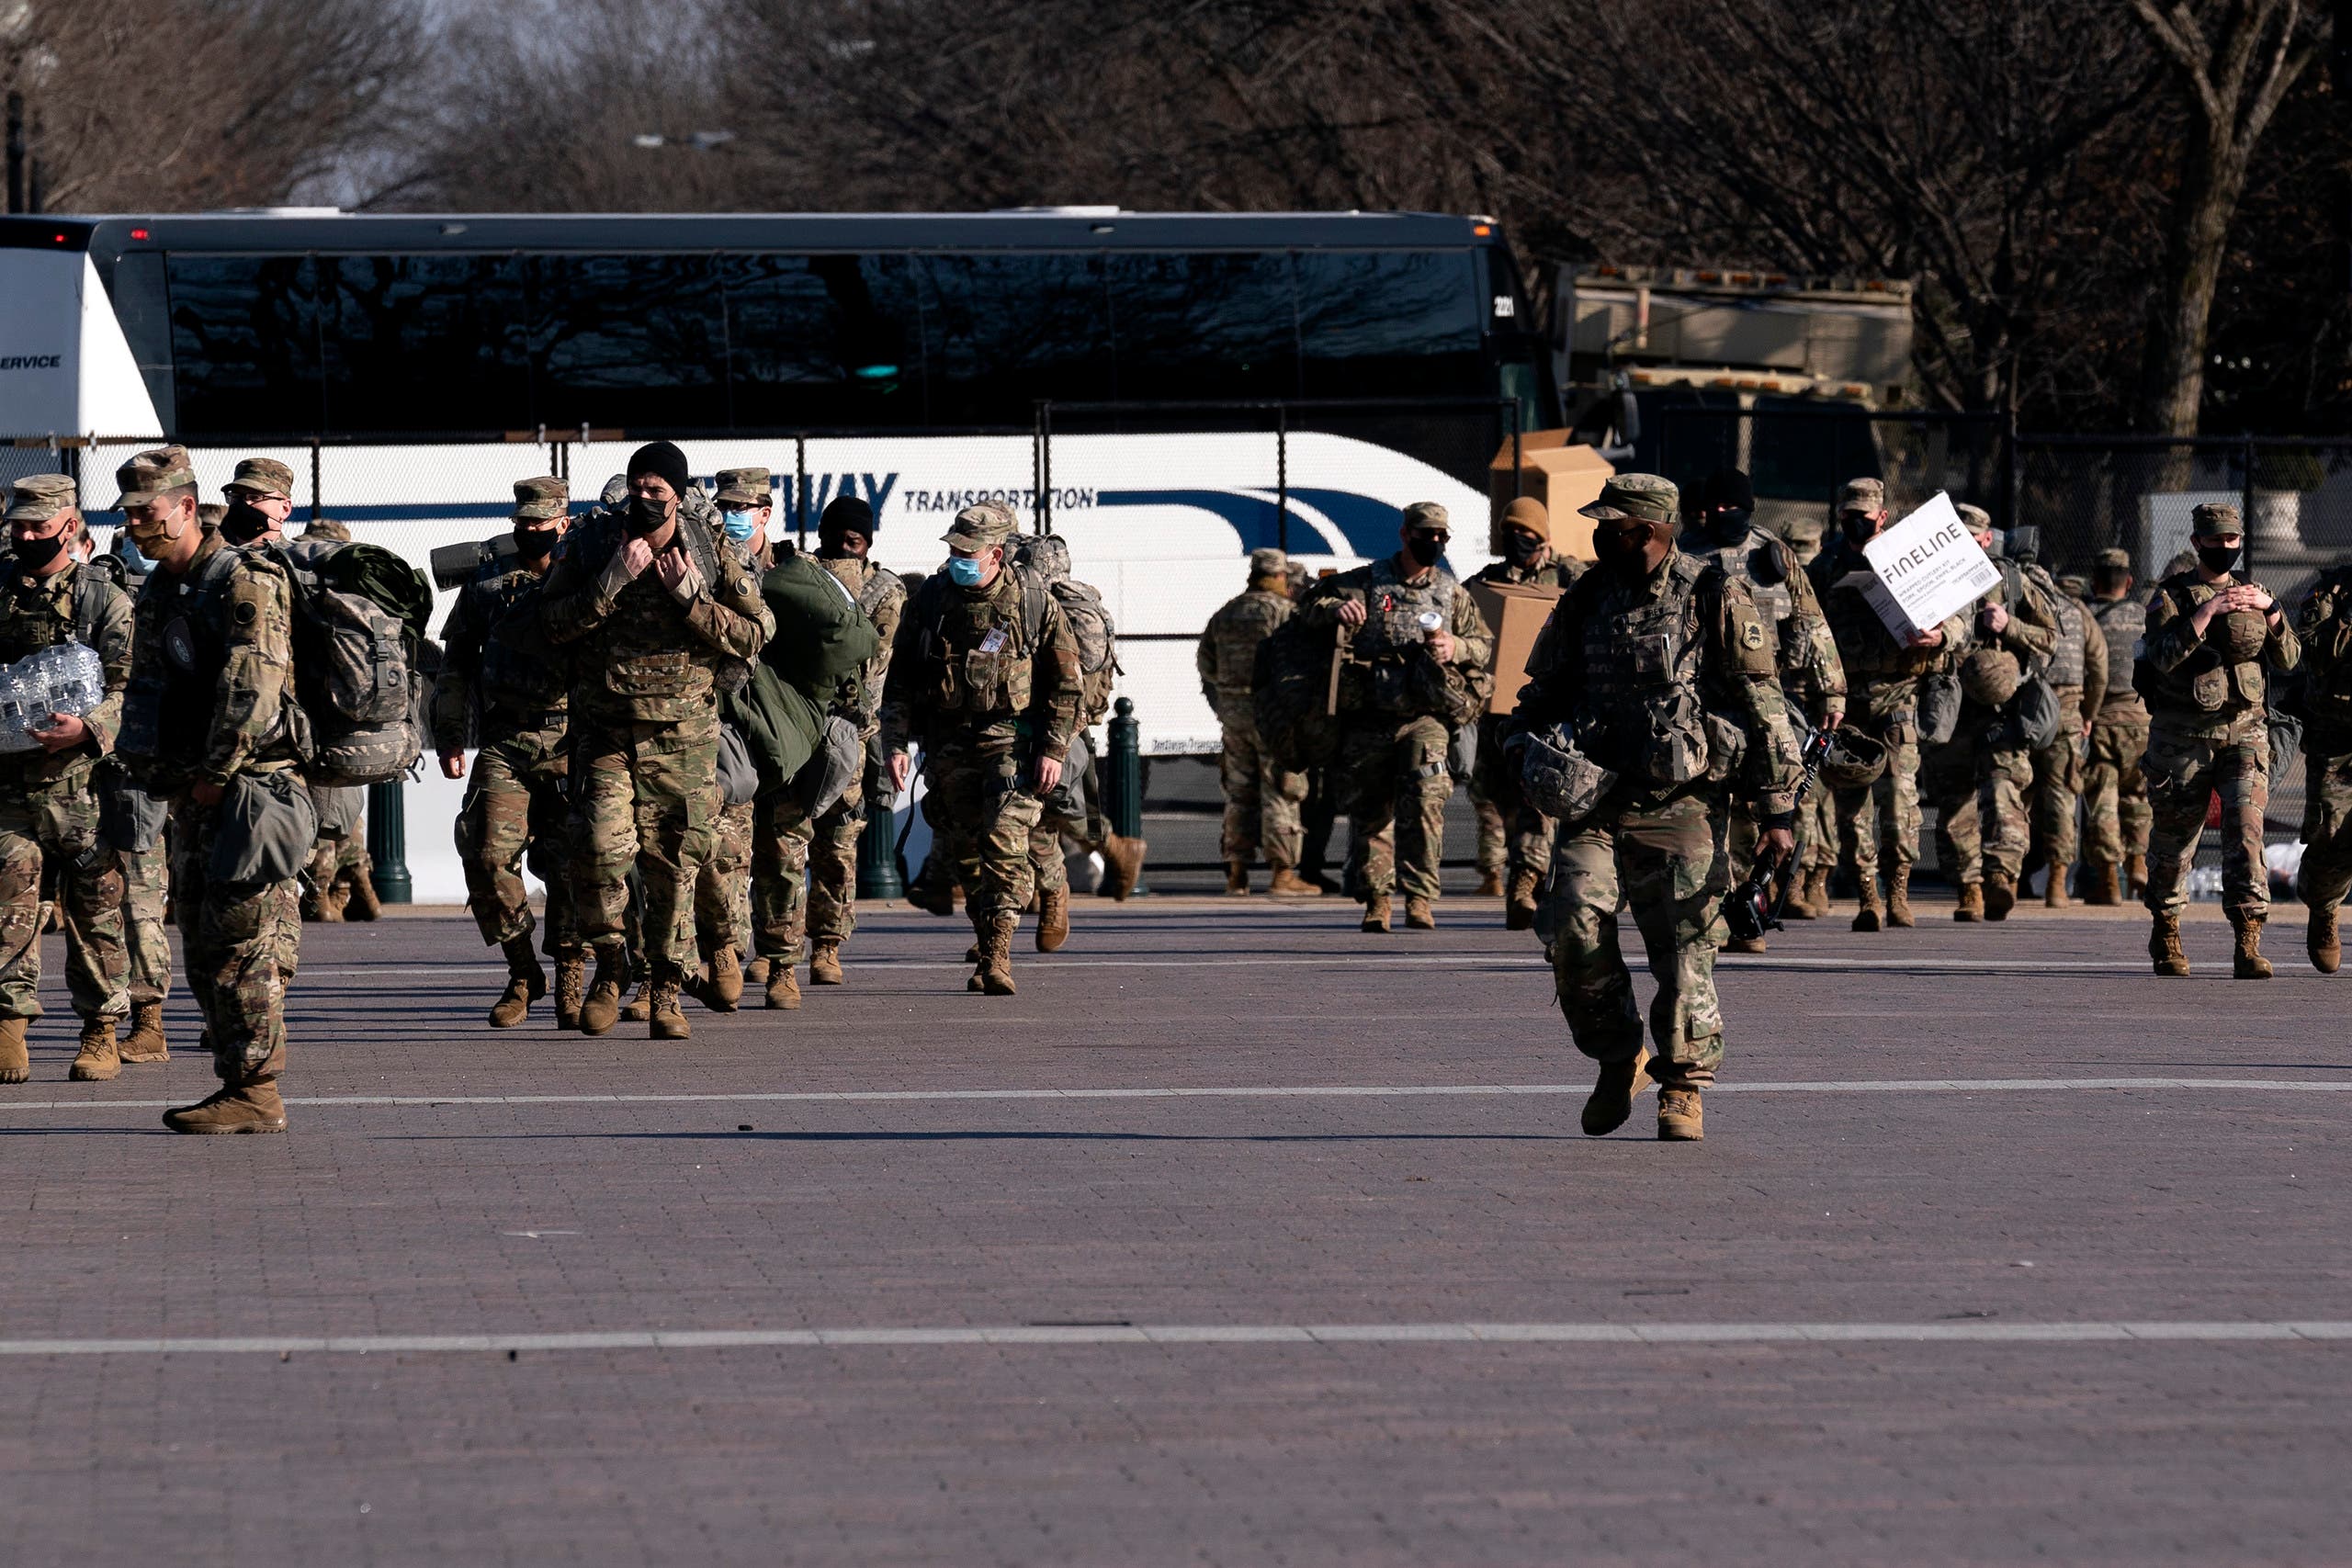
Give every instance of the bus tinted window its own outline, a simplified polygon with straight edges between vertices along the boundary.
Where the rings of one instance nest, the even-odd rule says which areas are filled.
[[[728,362],[727,322],[715,257],[633,255],[597,257],[550,256],[533,259],[531,349],[537,422],[550,425],[658,428],[723,428],[730,423],[726,372]]]
[[[737,256],[721,263],[726,290],[735,424],[743,428],[920,424],[923,420],[922,334],[912,261],[905,256]]]
[[[1116,361],[1116,396],[1130,400],[1286,398],[1297,395],[1297,354],[1290,258],[1287,254],[1111,254],[1104,258]]]
[[[522,263],[511,256],[397,255],[321,257],[325,292],[322,333],[327,423],[335,433],[519,429],[533,423],[529,363],[524,345],[526,303]]]
[[[1087,254],[937,255],[922,258],[929,285],[925,310],[928,420],[933,425],[1029,425],[1035,419],[1035,400],[1104,400],[1112,393],[1110,339],[1100,255]]]
[[[1469,251],[1380,253],[1301,252],[1295,257],[1304,392],[1308,397],[1456,397],[1487,394],[1494,389],[1484,371],[1480,283]]]
[[[176,387],[175,434],[282,433],[307,436],[322,429],[314,265],[309,256],[174,256],[166,265]]]

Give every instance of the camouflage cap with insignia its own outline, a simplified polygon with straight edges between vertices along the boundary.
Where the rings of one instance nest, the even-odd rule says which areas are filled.
[[[249,491],[256,494],[292,499],[295,474],[288,466],[277,460],[265,458],[245,458],[238,463],[226,489]]]
[[[2241,513],[2236,505],[2219,502],[2199,503],[2192,510],[2192,535],[2212,537],[2242,536],[2244,532]]]
[[[770,470],[763,466],[720,469],[716,476],[717,487],[714,501],[721,507],[733,506],[752,508],[773,505],[774,480]]]
[[[64,474],[35,474],[13,480],[4,520],[8,523],[45,523],[77,504],[75,481]]]
[[[1840,514],[1851,512],[1862,512],[1874,514],[1886,509],[1886,495],[1883,481],[1875,478],[1862,478],[1848,481],[1844,486],[1835,510]]]
[[[1679,491],[1671,480],[1654,474],[1630,473],[1612,476],[1605,481],[1599,498],[1578,509],[1579,514],[1599,521],[1624,520],[1672,525],[1679,521]]]
[[[1408,504],[1403,512],[1403,526],[1409,530],[1450,530],[1450,514],[1442,504],[1432,502],[1421,502]]]
[[[567,515],[569,507],[568,480],[556,476],[541,476],[513,481],[514,499],[509,519],[519,521],[544,521],[560,519]]]
[[[1980,534],[1993,531],[1993,522],[1989,513],[1984,509],[1972,503],[1960,502],[1955,504],[1955,511],[1972,534]]]
[[[1285,576],[1288,570],[1289,561],[1285,552],[1280,548],[1263,547],[1252,551],[1250,558],[1250,574],[1254,578]]]
[[[1010,507],[1000,502],[989,501],[976,503],[960,511],[949,531],[944,537],[944,542],[969,551],[977,551],[1002,544],[1017,529],[1018,520]]]
[[[352,536],[347,525],[331,518],[320,517],[310,521],[302,535],[302,538],[314,538],[350,543]]]
[[[197,480],[187,448],[172,444],[136,454],[119,468],[115,478],[121,492],[116,509],[141,507],[149,503],[158,492],[196,485]]]
[[[2113,570],[2127,570],[2132,566],[2132,559],[2129,551],[2119,548],[2108,548],[2098,552],[2095,558],[2095,563],[2098,568]]]

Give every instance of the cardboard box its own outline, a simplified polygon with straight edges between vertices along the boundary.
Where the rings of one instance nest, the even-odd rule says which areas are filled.
[[[1495,637],[1495,654],[1490,669],[1493,678],[1492,712],[1508,714],[1515,705],[1519,691],[1525,682],[1525,664],[1539,634],[1564,591],[1558,588],[1474,581],[1464,584]]]
[[[1523,433],[1518,439],[1519,466],[1514,473],[1512,443],[1507,439],[1499,448],[1489,470],[1490,529],[1489,550],[1502,554],[1502,514],[1510,501],[1522,493],[1545,505],[1551,524],[1551,542],[1556,553],[1586,559],[1592,558],[1590,521],[1577,515],[1577,509],[1597,499],[1606,479],[1616,470],[1592,446],[1574,442],[1568,429]]]

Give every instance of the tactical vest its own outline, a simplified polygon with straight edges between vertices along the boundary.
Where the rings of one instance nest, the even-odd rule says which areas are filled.
[[[92,571],[88,562],[77,567],[70,615],[59,615],[53,597],[43,592],[18,611],[17,585],[21,568],[11,560],[0,565],[0,664],[10,664],[49,646],[76,641],[95,649],[97,646],[97,626],[112,583],[105,574]]]
[[[2135,660],[2134,686],[2152,705],[2187,715],[2225,719],[2249,709],[2260,710],[2266,705],[2267,685],[2258,646],[2249,653],[2231,644],[2240,629],[2229,624],[2253,612],[2241,612],[2229,616],[2216,616],[2199,649],[2168,671],[2158,671],[2143,659]],[[2222,586],[2203,583],[2193,569],[2167,579],[2158,586],[2157,594],[2170,600],[2177,615],[2186,617],[2225,588],[2247,581],[2233,577]]]
[[[1206,631],[1215,669],[1213,682],[1223,696],[1246,699],[1252,692],[1259,646],[1291,617],[1292,606],[1287,597],[1254,588],[1230,601],[1214,615]],[[1330,639],[1325,638],[1327,654]]]
[[[2128,594],[2121,599],[2098,601],[2089,611],[2107,641],[2108,650],[2106,697],[2113,700],[2133,693],[2133,663],[2146,626],[2146,607],[2140,600]]]
[[[223,545],[213,551],[190,577],[175,579],[164,571],[150,576],[136,609],[139,638],[154,638],[160,655],[150,671],[135,673],[127,690],[118,750],[131,758],[185,761],[201,758],[208,743],[220,676],[227,657],[227,628],[224,622],[227,583],[244,558],[237,547]],[[285,707],[293,708],[292,693],[286,693]]]
[[[2352,568],[2339,567],[2324,573],[2307,592],[2306,604],[2324,599],[2329,601],[2326,616],[2309,627],[2303,648],[2301,704],[2314,732],[2314,738],[2332,751],[2352,729]]]
[[[1727,578],[1746,583],[1760,617],[1777,631],[1794,615],[1794,599],[1787,581],[1783,553],[1786,547],[1764,530],[1750,525],[1745,537],[1724,545],[1710,541],[1698,550],[1691,547],[1692,531],[1687,531],[1676,546],[1682,553],[1720,567]]]
[[[1614,615],[1598,613],[1611,576],[1588,572],[1569,592],[1581,622],[1582,642],[1575,728],[1578,748],[1607,770],[1665,786],[1680,785],[1707,773],[1710,758],[1708,730],[1698,684],[1705,645],[1696,586],[1711,563],[1678,551],[1669,557],[1657,597]]]
[[[751,662],[705,647],[698,638],[689,638],[675,648],[616,664],[613,660],[584,660],[577,672],[582,685],[601,685],[605,692],[631,705],[662,705],[666,700],[684,697],[701,683],[699,666],[708,660],[714,690],[722,693],[739,690],[751,675]],[[594,513],[567,536],[566,545],[585,581],[594,583],[627,537],[619,511]],[[673,536],[708,591],[715,592],[721,580],[718,549],[706,500],[701,509],[682,502]],[[622,591],[656,595],[674,605],[650,569]],[[584,649],[610,637],[608,627],[582,645]]]
[[[2044,675],[2053,687],[2081,689],[2086,678],[2086,624],[2088,613],[2079,599],[2061,589],[2045,570],[2037,564],[2023,569],[2023,575],[2049,600],[2059,624],[2055,644]]]
[[[919,627],[914,649],[921,667],[917,699],[935,714],[981,725],[1021,717],[1028,712],[1034,693],[1034,659],[1040,646],[1050,597],[1046,585],[1034,573],[1008,563],[1001,570],[1012,575],[1017,589],[1010,616],[1002,593],[991,595],[987,622],[950,625],[969,604],[944,572],[928,577],[911,611]]]
[[[467,591],[477,595],[484,630],[477,690],[482,705],[516,715],[548,714],[567,708],[571,661],[565,651],[549,647],[540,634],[537,613],[543,579],[529,570],[500,571],[491,567]]]
[[[1365,620],[1351,641],[1352,659],[1342,675],[1342,708],[1347,711],[1377,713],[1400,716],[1444,716],[1449,705],[1430,676],[1438,667],[1425,654],[1427,635],[1420,619],[1424,614],[1436,614],[1442,626],[1450,629],[1457,581],[1442,565],[1433,568],[1428,581],[1416,584],[1399,578],[1392,558],[1384,558],[1369,566],[1364,587]]]

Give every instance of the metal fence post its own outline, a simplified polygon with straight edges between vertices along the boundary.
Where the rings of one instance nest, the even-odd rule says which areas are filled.
[[[2254,534],[2256,448],[2256,439],[2250,431],[2242,434],[2242,480],[2241,509],[2242,546],[2240,568],[2240,578],[2250,581],[2255,568]]]
[[[793,512],[800,547],[805,552],[808,532],[808,516],[810,507],[809,486],[807,467],[807,435],[802,433],[795,434],[796,464],[796,488],[793,502]]]
[[[1127,839],[1142,838],[1142,768],[1139,747],[1139,726],[1134,716],[1134,701],[1123,695],[1115,700],[1114,715],[1108,725],[1109,771],[1104,788],[1112,831]],[[1148,891],[1140,874],[1130,896],[1141,896]]]
[[[1277,405],[1277,488],[1278,495],[1277,546],[1287,556],[1289,549],[1288,526],[1287,439],[1287,404]]]
[[[373,863],[372,880],[379,898],[388,904],[410,904],[413,900],[413,881],[405,862],[404,780],[398,780],[368,786],[368,851]]]
[[[1035,479],[1036,490],[1033,516],[1035,529],[1040,536],[1051,533],[1052,524],[1052,411],[1050,400],[1040,400],[1038,404],[1038,430],[1035,447]]]

